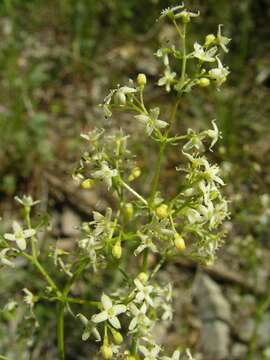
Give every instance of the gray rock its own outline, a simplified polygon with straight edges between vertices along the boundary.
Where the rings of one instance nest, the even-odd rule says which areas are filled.
[[[217,283],[212,280],[209,276],[202,273],[199,273],[196,277],[194,284],[193,290],[193,294],[196,301],[198,314],[201,320],[210,320],[217,319],[225,321],[230,322],[231,318],[231,311],[229,303],[223,295],[220,288]]]
[[[247,346],[241,343],[236,343],[232,346],[231,355],[232,360],[241,360],[246,358],[247,353],[248,349]]]
[[[205,355],[204,359],[214,360],[218,360],[227,359],[229,354],[230,340],[230,330],[228,325],[222,321],[218,320],[213,321],[208,321],[203,324],[200,333],[198,344],[199,351],[200,351]]]
[[[66,236],[71,237],[80,235],[79,234],[80,218],[75,212],[68,208],[65,208],[62,215],[61,222],[62,233]]]

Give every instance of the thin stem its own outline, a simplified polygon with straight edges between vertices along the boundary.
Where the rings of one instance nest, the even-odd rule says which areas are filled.
[[[139,194],[124,181],[125,180],[120,179],[121,182],[124,187],[131,193],[141,201],[144,205],[148,206],[148,202]]]
[[[64,360],[65,358],[65,354],[64,335],[64,316],[65,304],[63,303],[59,303],[57,307],[57,340],[59,356],[59,360]]]
[[[32,255],[35,260],[37,257],[36,240],[36,239],[33,235],[31,238],[31,243]],[[30,208],[25,208],[26,220],[27,225],[29,229],[32,229],[32,225],[30,215]]]
[[[183,87],[185,79],[186,67],[187,58],[186,53],[186,29],[187,25],[188,24],[184,23],[183,28],[182,44],[183,48],[183,56],[182,60],[181,77],[180,79],[181,83],[181,87]]]
[[[150,206],[151,206],[154,200],[157,189],[160,176],[161,166],[163,158],[166,143],[165,141],[160,144],[159,154],[156,165],[155,172],[151,187],[151,190],[149,202]]]

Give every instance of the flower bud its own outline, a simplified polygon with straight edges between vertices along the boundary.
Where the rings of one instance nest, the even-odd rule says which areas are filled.
[[[112,347],[109,345],[104,344],[100,349],[103,359],[108,360],[112,359],[113,355]]]
[[[132,203],[128,203],[124,205],[123,211],[124,217],[126,222],[130,221],[132,219],[134,211]]]
[[[112,250],[112,254],[116,259],[120,259],[122,255],[122,252],[121,241],[117,241],[115,245],[113,246]]]
[[[158,218],[163,219],[168,217],[169,213],[168,205],[164,204],[161,205],[156,208],[156,214]]]
[[[205,46],[208,46],[212,44],[216,39],[215,35],[213,34],[208,34],[205,38]]]
[[[138,167],[134,167],[132,170],[132,171],[128,178],[129,181],[132,181],[137,178],[141,175],[141,169]]]
[[[126,96],[124,92],[120,90],[119,90],[115,93],[114,98],[114,100],[115,104],[120,105],[126,105]]]
[[[140,281],[142,284],[146,284],[146,283],[148,280],[148,276],[145,272],[141,272],[137,277]]]
[[[178,234],[175,234],[174,241],[175,247],[180,251],[184,251],[186,247],[185,242],[183,238],[180,234],[176,233]]]
[[[81,183],[81,187],[84,189],[91,189],[93,186],[95,182],[95,180],[91,179],[87,179],[85,180]]]
[[[116,331],[115,329],[111,328],[111,331],[114,341],[115,344],[118,345],[122,344],[123,340],[123,337],[120,332]]]
[[[147,81],[146,75],[142,73],[139,73],[137,77],[137,82],[139,86],[139,87],[143,88],[146,85]]]
[[[198,80],[197,83],[200,87],[208,87],[210,84],[210,80],[207,78],[202,78]]]

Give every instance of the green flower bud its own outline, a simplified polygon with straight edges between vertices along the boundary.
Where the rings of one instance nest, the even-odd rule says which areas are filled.
[[[200,87],[206,87],[210,85],[210,80],[207,78],[202,78],[198,80],[197,83]]]
[[[139,177],[141,174],[141,169],[138,167],[134,167],[132,170],[132,171],[128,178],[129,181],[132,181]]]
[[[117,241],[115,245],[113,246],[112,250],[112,254],[116,259],[120,259],[122,255],[122,252],[121,241]]]
[[[216,40],[216,36],[213,34],[208,34],[205,38],[205,46],[209,46],[210,45]]]
[[[112,359],[113,355],[113,353],[111,345],[106,345],[104,344],[100,349],[103,359],[108,360]]]
[[[148,281],[148,276],[145,272],[141,272],[137,277],[143,285],[144,284]]]
[[[161,205],[156,208],[156,214],[158,218],[163,219],[168,217],[169,215],[169,210],[168,205],[164,204]]]
[[[137,78],[137,82],[139,86],[139,87],[143,88],[146,85],[147,81],[146,75],[142,73],[141,73],[139,74],[138,74]]]
[[[91,189],[95,183],[95,180],[91,179],[87,179],[85,180],[81,183],[81,187],[84,189]]]
[[[133,216],[134,211],[132,203],[128,203],[124,205],[123,211],[124,217],[127,222],[131,220]]]
[[[176,248],[180,251],[184,251],[186,247],[185,242],[183,238],[180,234],[176,233],[174,239],[174,243]]]

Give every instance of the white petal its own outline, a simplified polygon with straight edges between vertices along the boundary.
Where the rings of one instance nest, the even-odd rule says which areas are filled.
[[[17,237],[16,242],[20,250],[24,251],[26,248],[26,242],[24,238],[22,237],[19,238],[18,239]]]
[[[121,325],[117,317],[113,317],[109,319],[109,321],[116,329],[120,329],[121,327]]]
[[[103,311],[98,314],[93,315],[91,319],[93,322],[97,323],[105,321],[108,319],[108,315],[106,311]]]
[[[10,233],[6,233],[5,235],[4,233],[4,238],[7,240],[12,241],[16,241],[15,235]]]
[[[137,317],[133,318],[129,325],[129,329],[130,331],[134,330],[134,329],[137,325],[137,318],[135,318]]]
[[[106,310],[112,307],[112,302],[110,298],[105,294],[103,293],[101,297],[101,302],[105,310]]]
[[[142,284],[139,280],[140,279],[135,279],[134,282],[137,288],[141,291],[145,290],[144,289],[143,285]]]
[[[36,231],[33,229],[26,229],[28,230],[24,230],[23,233],[25,238],[28,238],[33,236],[34,234],[35,236]]]
[[[22,230],[22,229],[19,223],[15,221],[13,221],[12,227],[14,231],[14,232],[18,232]]]
[[[113,308],[115,315],[118,315],[122,313],[126,312],[127,309],[125,305],[121,304],[117,305],[114,305]]]

